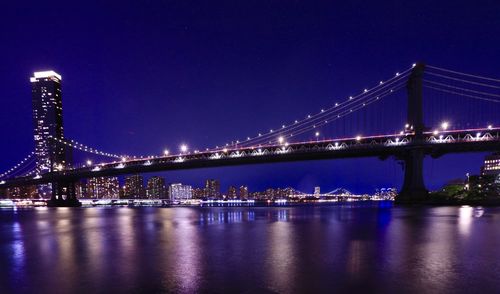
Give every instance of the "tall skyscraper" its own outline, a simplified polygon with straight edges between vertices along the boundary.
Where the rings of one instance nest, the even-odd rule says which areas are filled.
[[[34,127],[34,134],[36,161],[36,172],[39,174],[66,167],[68,163],[66,158],[65,147],[57,143],[55,139],[64,139],[61,81],[61,76],[53,71],[44,71],[42,72],[35,72],[33,77],[30,78],[32,89],[33,123]]]
[[[162,199],[166,198],[166,190],[165,179],[162,177],[154,176],[149,179],[147,183],[146,196],[149,199]]]
[[[145,198],[144,180],[142,176],[138,174],[137,174],[125,178],[124,194],[124,198],[128,199],[139,198]]]
[[[219,180],[212,179],[208,179],[205,183],[205,187],[206,197],[210,198],[214,198],[218,199],[221,198],[220,188],[220,184]]]

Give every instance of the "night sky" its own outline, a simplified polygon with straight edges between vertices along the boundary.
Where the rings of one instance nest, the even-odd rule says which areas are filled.
[[[33,150],[31,95],[29,78],[33,71],[52,69],[62,74],[65,136],[108,152],[141,155],[160,154],[165,147],[175,151],[181,143],[187,143],[192,149],[209,147],[252,135],[318,110],[372,85],[419,60],[438,66],[500,78],[500,2],[496,1],[348,1],[184,1],[86,1],[79,5],[46,1],[9,1],[2,3],[0,15],[1,58],[0,79],[2,85],[0,122],[2,129],[0,172],[7,169]],[[272,187],[292,186],[310,192],[318,184],[324,192],[342,186],[356,192],[373,192],[377,187],[402,186],[402,168],[392,158],[384,161],[373,158],[260,165],[163,173],[167,181],[201,185],[205,178],[220,178],[222,186],[248,184],[251,191]],[[438,188],[448,180],[464,176],[466,172],[478,173],[485,153],[464,155],[448,155],[436,160],[426,160],[426,181],[429,188]]]

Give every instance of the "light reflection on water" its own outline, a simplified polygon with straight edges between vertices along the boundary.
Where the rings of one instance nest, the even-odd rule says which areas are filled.
[[[475,207],[400,208],[386,203],[279,207],[132,208],[34,209],[0,210],[0,293],[45,293],[98,292],[159,292],[192,293],[196,292],[273,293],[322,293],[359,291],[420,293],[439,292],[466,292],[473,288],[477,291],[494,292],[500,272],[497,261],[500,257],[500,208]]]

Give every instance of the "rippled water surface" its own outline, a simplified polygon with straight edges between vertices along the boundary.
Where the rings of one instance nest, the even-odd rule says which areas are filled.
[[[0,293],[318,293],[360,292],[367,289],[371,293],[450,293],[473,292],[495,293],[500,291],[500,208],[460,207],[410,208],[393,207],[390,203],[360,203],[345,205],[279,207],[145,208],[62,208],[0,209]]]

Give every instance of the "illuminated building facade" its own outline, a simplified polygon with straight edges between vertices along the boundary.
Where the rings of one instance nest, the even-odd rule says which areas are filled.
[[[207,179],[205,183],[205,197],[210,198],[220,199],[221,197],[220,188],[220,184],[219,180],[213,179]]]
[[[99,177],[95,178],[90,178],[87,183],[86,188],[87,198],[98,199],[117,199],[119,196],[119,182],[117,177]]]
[[[236,187],[232,186],[231,186],[228,188],[227,199],[235,199],[239,198],[237,196],[237,191]]]
[[[7,198],[16,199],[34,199],[38,198],[38,195],[36,186],[30,185],[28,186],[22,186],[18,187],[8,188],[6,194]]]
[[[205,196],[205,189],[203,188],[193,188],[192,190],[192,194],[193,198],[198,199],[203,199]]]
[[[155,176],[149,179],[147,183],[146,196],[149,199],[165,199],[166,197],[167,192],[165,183],[165,179],[163,177]]]
[[[32,89],[32,95],[33,117],[36,164],[36,170],[37,174],[45,173],[57,169],[67,167],[68,164],[65,152],[65,148],[56,142],[53,138],[61,140],[64,138],[62,103],[61,80],[61,76],[53,71],[45,71],[41,72],[35,72],[33,77],[30,78]]]
[[[184,185],[180,183],[174,183],[169,185],[169,196],[171,201],[174,202],[178,202],[180,201],[192,199],[192,187],[189,185]]]
[[[144,185],[144,180],[142,176],[138,174],[137,174],[125,178],[125,182],[123,194],[123,197],[127,199],[140,199],[145,198],[146,195]]]
[[[87,197],[87,186],[85,182],[81,181],[77,181],[75,184],[75,194],[76,198],[83,198]]]
[[[249,194],[248,187],[246,186],[240,186],[239,191],[240,195],[240,199],[247,199],[249,198]]]
[[[484,165],[483,166],[481,172],[482,175],[499,175],[500,173],[500,153],[496,153],[485,157]]]

